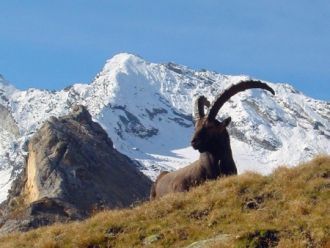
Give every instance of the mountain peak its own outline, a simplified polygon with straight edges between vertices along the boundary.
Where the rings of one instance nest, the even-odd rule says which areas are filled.
[[[116,68],[121,68],[134,67],[139,64],[144,63],[146,63],[146,61],[142,58],[140,56],[128,53],[119,53],[106,61],[106,63],[103,69],[103,71],[108,71],[112,69],[112,70]]]
[[[135,54],[124,52],[123,53],[119,53],[115,55],[110,59],[107,61],[114,60],[123,60],[138,59],[142,60],[144,59],[140,56]]]

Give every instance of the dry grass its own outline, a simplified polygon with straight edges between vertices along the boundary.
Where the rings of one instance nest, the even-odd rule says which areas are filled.
[[[330,247],[330,157],[323,156],[291,169],[283,167],[277,169],[271,176],[263,176],[253,173],[248,173],[210,182],[187,193],[173,194],[156,201],[144,203],[131,209],[106,211],[98,213],[85,221],[66,224],[59,224],[42,228],[25,233],[16,233],[0,238],[0,247],[37,247],[44,248],[67,247],[184,247],[195,241],[212,238],[224,234],[229,234],[231,238],[224,243],[217,241],[211,247],[243,247]]]

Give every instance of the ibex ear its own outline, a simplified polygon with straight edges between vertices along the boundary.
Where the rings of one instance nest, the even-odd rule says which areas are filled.
[[[231,117],[226,118],[223,122],[225,127],[226,127],[230,124],[231,120]]]

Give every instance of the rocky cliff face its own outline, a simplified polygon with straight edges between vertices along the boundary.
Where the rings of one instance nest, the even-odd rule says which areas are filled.
[[[83,218],[96,209],[122,207],[126,207],[135,202],[148,198],[151,181],[136,168],[136,163],[113,148],[113,144],[107,134],[98,123],[93,122],[90,113],[82,105],[75,105],[71,114],[59,118],[51,117],[30,140],[28,146],[28,155],[26,161],[26,168],[14,183],[7,199],[2,205],[2,227],[0,231],[5,232],[16,230],[23,230],[59,221],[64,221]]]
[[[0,129],[1,129],[10,133],[17,137],[20,135],[18,126],[17,125],[14,119],[11,114],[7,109],[7,108],[0,104],[0,118],[1,122],[0,125]]]

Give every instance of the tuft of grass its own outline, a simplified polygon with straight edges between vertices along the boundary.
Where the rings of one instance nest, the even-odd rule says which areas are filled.
[[[196,241],[210,240],[209,247],[330,247],[330,156],[320,156],[311,161],[292,168],[281,167],[277,169],[269,176],[264,176],[254,173],[248,173],[208,182],[186,193],[171,194],[155,201],[142,203],[132,208],[120,210],[111,210],[99,212],[90,218],[80,222],[72,222],[68,224],[57,224],[23,233],[14,233],[0,238],[0,247],[36,247],[41,248],[72,247],[185,247]]]
[[[279,239],[278,234],[279,232],[275,230],[261,230],[259,231],[255,231],[251,233],[247,233],[243,235],[245,236],[240,237],[236,246],[239,247],[246,248],[244,247],[253,248],[262,248],[275,247],[278,245]]]

